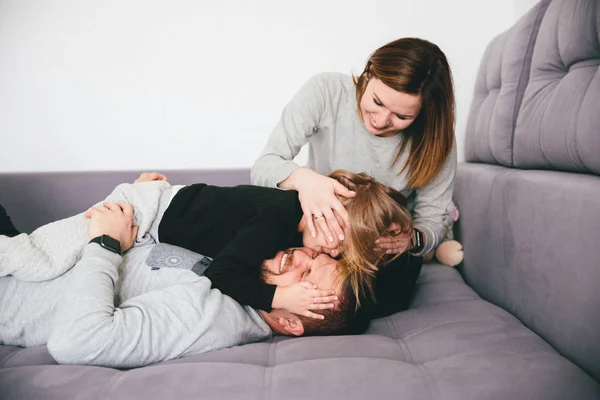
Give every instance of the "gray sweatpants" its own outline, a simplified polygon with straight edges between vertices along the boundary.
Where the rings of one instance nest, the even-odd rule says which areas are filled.
[[[49,280],[58,277],[74,266],[81,256],[82,251],[90,239],[88,233],[89,221],[82,213],[75,216],[42,226],[30,234],[21,234],[14,237],[0,236],[0,277],[11,276],[19,280],[36,282]],[[162,181],[118,185],[114,190],[105,200],[112,202],[126,202],[132,204],[134,208],[134,224],[139,226],[139,231],[135,244],[147,244],[157,241],[158,224],[171,198],[172,187],[169,183]]]

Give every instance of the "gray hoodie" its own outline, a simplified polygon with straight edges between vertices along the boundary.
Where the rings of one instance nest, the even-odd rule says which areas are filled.
[[[12,277],[0,278],[0,344],[22,346],[46,345],[58,363],[96,365],[125,368],[136,367],[176,358],[267,339],[272,335],[272,331],[255,309],[242,306],[216,289],[211,289],[211,282],[200,274],[204,269],[202,256],[181,248],[164,244],[153,244],[133,248],[122,257],[93,243],[87,245],[79,262],[64,274],[52,280],[40,282],[25,282]]]

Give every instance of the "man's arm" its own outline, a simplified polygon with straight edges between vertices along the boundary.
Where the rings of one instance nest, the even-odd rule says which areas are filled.
[[[52,331],[47,345],[50,353],[60,363],[99,365],[113,367],[136,367],[183,356],[231,346],[267,337],[271,332],[254,319],[259,316],[247,312],[236,303],[216,290],[211,290],[209,279],[198,277],[194,281],[147,293],[128,300],[118,308],[114,307],[115,284],[118,278],[118,267],[122,261],[121,255],[112,252],[95,243],[86,245],[82,258],[75,266],[69,281],[69,285],[58,305]],[[127,231],[132,231],[129,217],[115,209],[91,215],[90,237],[101,232],[115,238],[119,236],[127,249]]]
[[[70,287],[59,303],[52,331],[47,345],[50,353],[58,363],[92,365],[120,368],[138,367],[187,355],[200,353],[245,343],[248,330],[241,328],[253,323],[252,318],[242,307],[216,290],[211,290],[211,282],[206,277],[198,277],[196,281],[146,293],[126,301],[117,309],[114,305],[114,287],[118,277],[117,268],[122,258],[95,244],[89,244],[85,249],[82,259],[74,268],[69,283]],[[222,324],[225,317],[231,324]],[[224,331],[222,327],[230,327],[230,331]]]

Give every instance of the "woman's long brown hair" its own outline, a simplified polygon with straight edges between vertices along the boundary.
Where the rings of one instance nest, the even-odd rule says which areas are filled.
[[[427,184],[440,172],[452,149],[454,141],[455,119],[455,101],[451,71],[445,55],[436,45],[426,40],[415,38],[402,38],[378,48],[370,57],[361,75],[354,78],[359,116],[362,120],[361,100],[367,85],[368,78],[380,79],[386,86],[400,92],[421,95],[421,111],[411,125],[406,129],[392,166],[397,163],[410,142],[410,154],[400,173],[408,169],[408,187],[418,188]]]

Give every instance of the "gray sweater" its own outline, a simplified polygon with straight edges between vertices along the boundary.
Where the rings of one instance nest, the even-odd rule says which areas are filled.
[[[12,277],[0,278],[0,301],[2,305],[0,316],[0,344],[23,346],[47,345],[52,356],[60,363],[96,365],[112,367],[136,367],[185,356],[267,339],[273,333],[255,309],[242,306],[216,289],[211,289],[211,281],[197,274],[202,256],[181,248],[164,244],[149,245],[133,248],[123,257],[103,249],[98,244],[88,244],[76,266],[55,279],[41,282],[25,282]]]
[[[367,173],[379,181],[401,191],[407,198],[417,227],[427,236],[427,243],[420,255],[427,253],[444,239],[446,228],[444,218],[452,198],[457,159],[456,144],[440,173],[428,185],[416,190],[407,187],[407,172],[399,174],[408,156],[409,147],[396,164],[391,166],[402,138],[401,134],[385,138],[375,136],[367,131],[358,115],[354,84],[350,76],[337,73],[322,73],[311,78],[293,98],[283,111],[282,117],[274,129],[261,155],[252,168],[251,177],[253,184],[274,187],[287,178],[298,166],[293,160],[303,146],[308,143],[309,154],[307,167],[324,175],[338,169]]]

